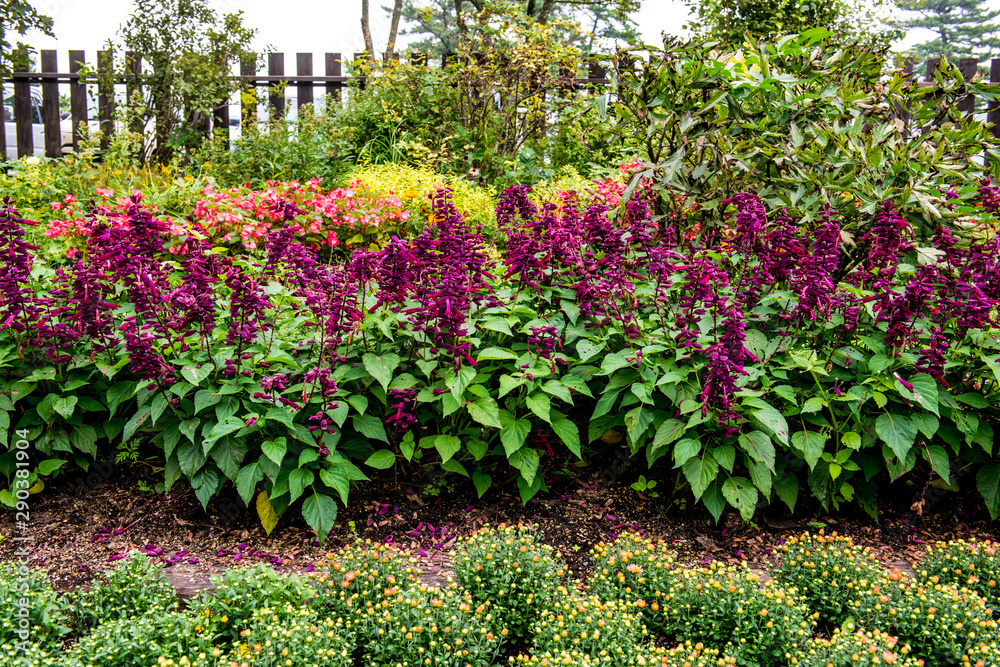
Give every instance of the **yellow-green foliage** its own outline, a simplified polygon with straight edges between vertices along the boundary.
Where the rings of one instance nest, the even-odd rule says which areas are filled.
[[[428,195],[442,187],[452,188],[455,207],[474,224],[481,224],[488,229],[495,228],[495,197],[491,191],[459,178],[440,174],[426,168],[417,168],[404,165],[388,163],[358,167],[349,176],[350,182],[360,180],[366,189],[374,193],[386,194],[391,192],[401,199],[405,208],[411,212],[410,224],[422,227],[428,220],[431,210],[431,199]]]
[[[564,166],[557,171],[555,178],[541,182],[533,186],[533,190],[530,196],[531,201],[538,206],[545,202],[560,203],[559,193],[563,192],[574,191],[582,195],[588,191],[593,189],[594,185],[592,181],[582,176],[572,166]]]

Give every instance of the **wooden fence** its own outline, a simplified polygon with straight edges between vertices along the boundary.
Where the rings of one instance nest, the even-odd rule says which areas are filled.
[[[34,108],[39,106],[44,142],[44,155],[58,158],[70,144],[62,140],[60,101],[60,87],[68,84],[72,127],[72,148],[79,148],[80,124],[95,120],[103,131],[102,144],[105,148],[114,129],[115,88],[123,86],[128,97],[139,88],[138,78],[142,68],[142,58],[131,53],[124,54],[132,72],[111,77],[112,51],[97,51],[97,76],[87,77],[81,74],[86,58],[83,50],[69,50],[68,55],[68,71],[59,72],[57,50],[41,50],[40,55],[41,71],[14,71],[4,85],[4,105],[8,99],[7,83],[13,83],[13,113],[18,157],[32,155],[34,151],[33,124]],[[323,62],[324,75],[314,74],[314,53],[296,53],[295,74],[285,73],[285,53],[268,54],[266,75],[258,72],[254,61],[240,63],[240,74],[232,77],[245,87],[266,88],[269,106],[276,116],[285,114],[285,86],[295,86],[298,106],[314,103],[316,88],[338,102],[343,90],[354,80],[363,85],[364,77],[350,77],[344,73],[342,53],[325,53]],[[590,62],[586,76],[575,78],[576,85],[604,86],[610,83],[607,74],[599,64]],[[230,100],[215,109],[212,119],[203,119],[199,128],[206,131],[212,127],[229,129]],[[1000,138],[1000,104],[990,102],[987,120],[995,137]],[[242,126],[257,123],[257,107],[242,105]],[[958,66],[968,81],[976,73],[976,59],[962,59]],[[926,65],[925,78],[918,85],[935,85],[930,81],[941,59],[928,59]],[[96,92],[96,119],[89,118],[87,95],[89,86]],[[992,59],[989,81],[1000,84],[1000,59]],[[969,96],[957,102],[959,109],[971,114],[975,108],[975,100]],[[7,147],[7,122],[0,123],[0,145]],[[427,54],[411,54],[411,62],[428,64]],[[32,95],[32,86],[39,84],[41,89],[40,98]],[[455,56],[444,55],[441,62],[443,67]],[[354,53],[355,63],[365,55]],[[912,62],[906,70],[912,75]]]

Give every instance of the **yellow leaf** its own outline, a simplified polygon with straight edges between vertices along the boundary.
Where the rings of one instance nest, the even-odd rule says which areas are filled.
[[[44,483],[42,479],[38,479],[32,487],[28,489],[28,494],[35,494],[41,492],[45,487]]]
[[[256,507],[262,526],[267,534],[269,535],[275,527],[279,520],[272,507],[266,492],[262,491],[258,496],[256,502]]]

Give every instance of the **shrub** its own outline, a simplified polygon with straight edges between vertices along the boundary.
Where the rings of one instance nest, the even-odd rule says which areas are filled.
[[[417,570],[414,566],[415,559],[385,544],[373,544],[368,540],[345,547],[336,553],[330,553],[308,577],[316,592],[309,605],[323,616],[348,618],[353,615],[368,619],[367,610],[375,608],[384,600],[417,586]]]
[[[350,667],[355,664],[353,657],[356,639],[349,619],[318,616],[314,610],[286,604],[282,609],[263,607],[253,609],[249,627],[241,631],[228,657],[229,664],[244,665],[251,667],[311,667],[315,665],[329,665],[333,667]]]
[[[37,655],[29,659],[45,662],[47,649],[57,645],[62,637],[69,632],[66,614],[62,608],[60,596],[55,592],[48,577],[44,572],[13,562],[0,562],[0,644],[6,646],[26,641],[38,649]],[[19,634],[21,618],[28,623],[29,637]],[[21,611],[26,601],[27,616],[23,616]]]
[[[205,667],[216,665],[223,651],[213,646],[214,636],[207,627],[201,624],[196,616],[188,613],[165,612],[132,617],[120,617],[100,624],[94,631],[82,638],[66,655],[66,663],[73,667],[163,667],[166,663],[179,667]]]
[[[758,576],[744,567],[719,566],[713,563],[708,567],[684,571],[676,592],[670,601],[668,629],[679,640],[701,641],[708,645],[717,647],[742,662],[764,666],[784,664],[785,653],[793,653],[806,643],[812,632],[815,618],[795,588],[782,588],[772,580],[761,584]]]
[[[148,560],[144,554],[133,554],[115,567],[94,580],[89,590],[82,591],[71,597],[70,609],[77,629],[86,630],[107,622],[167,613],[176,609],[178,602],[175,589],[163,576],[161,566]]]
[[[266,607],[272,610],[272,614],[278,614],[289,608],[296,609],[305,604],[314,594],[307,582],[295,574],[281,575],[266,563],[258,563],[252,567],[234,568],[227,570],[224,576],[212,576],[213,591],[203,592],[188,602],[188,608],[204,625],[209,626],[221,636],[235,639],[238,633],[249,625],[252,614],[257,609]]]
[[[544,610],[531,622],[532,654],[536,656],[585,656],[594,664],[623,667],[637,664],[641,655],[646,660],[651,654],[647,630],[643,620],[641,605],[618,601],[604,601],[595,596],[584,597],[570,594],[563,587],[560,598],[548,610]]]
[[[454,586],[443,588],[421,585],[416,588],[405,590],[368,609],[367,614],[372,616],[374,630],[360,642],[364,657],[364,664],[376,667],[415,667],[426,664],[441,665],[445,667],[489,667],[497,656],[500,644],[509,633],[506,628],[495,631],[496,623],[492,615],[491,602],[477,603],[470,594]]]
[[[589,589],[600,598],[606,600],[623,600],[632,603],[642,600],[646,603],[643,611],[646,622],[652,629],[665,630],[666,616],[673,595],[682,578],[675,559],[676,555],[662,541],[655,543],[635,533],[628,532],[621,535],[610,545],[601,542],[593,548],[591,553],[594,570],[588,582]]]
[[[997,586],[1000,579],[1000,552],[997,543],[988,540],[981,542],[957,541],[939,542],[929,547],[919,565],[917,576],[924,584],[951,584],[967,588],[979,594],[997,611],[1000,606],[1000,591]]]
[[[857,547],[849,538],[831,535],[805,533],[800,536],[788,539],[778,552],[778,566],[772,569],[772,575],[781,585],[795,588],[813,611],[819,613],[821,621],[829,627],[838,626],[853,615],[852,601],[857,599],[859,589],[879,580],[884,573],[874,553],[868,548]]]
[[[496,529],[485,527],[472,535],[458,541],[452,561],[456,579],[478,604],[491,604],[491,610],[495,617],[494,629],[508,628],[514,639],[529,640],[532,621],[551,607],[557,599],[556,589],[560,586],[565,573],[551,547],[538,543],[533,529],[522,527],[505,527]]]
[[[837,628],[829,639],[814,638],[799,652],[793,654],[791,664],[812,667],[868,667],[872,665],[896,665],[900,667],[923,667],[923,661],[910,655],[910,645],[900,644],[899,639],[877,630],[855,629],[854,623],[847,623],[844,630]]]

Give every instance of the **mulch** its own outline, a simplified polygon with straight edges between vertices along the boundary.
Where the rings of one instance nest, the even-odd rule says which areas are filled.
[[[468,480],[458,476],[397,478],[388,473],[352,490],[349,507],[342,508],[332,533],[322,546],[293,507],[269,536],[262,531],[254,509],[245,507],[233,490],[212,500],[205,512],[191,489],[181,482],[166,496],[139,488],[156,483],[156,471],[143,462],[93,466],[90,477],[69,474],[50,480],[47,488],[30,498],[29,532],[34,538],[30,563],[48,571],[57,590],[70,591],[115,565],[114,556],[142,548],[167,565],[165,572],[184,598],[211,586],[210,579],[228,568],[270,561],[281,572],[303,572],[330,552],[358,538],[391,543],[416,555],[427,582],[443,583],[450,573],[449,556],[457,539],[485,525],[538,525],[543,541],[557,548],[575,575],[585,580],[591,570],[590,548],[630,529],[671,544],[685,563],[745,563],[765,574],[773,551],[790,535],[821,528],[854,538],[856,542],[874,548],[886,565],[908,569],[933,541],[964,538],[996,539],[998,532],[974,488],[943,494],[909,481],[898,482],[880,491],[878,523],[853,506],[831,513],[803,498],[792,515],[782,504],[758,512],[751,523],[743,521],[737,513],[728,510],[718,523],[682,489],[675,498],[662,481],[655,494],[635,491],[630,485],[640,473],[652,476],[643,463],[609,451],[608,460],[566,470],[549,480],[549,491],[523,505],[513,484],[501,489],[495,486],[480,500]],[[8,538],[19,534],[12,511],[0,514],[0,560],[16,560],[15,552],[22,544]]]

